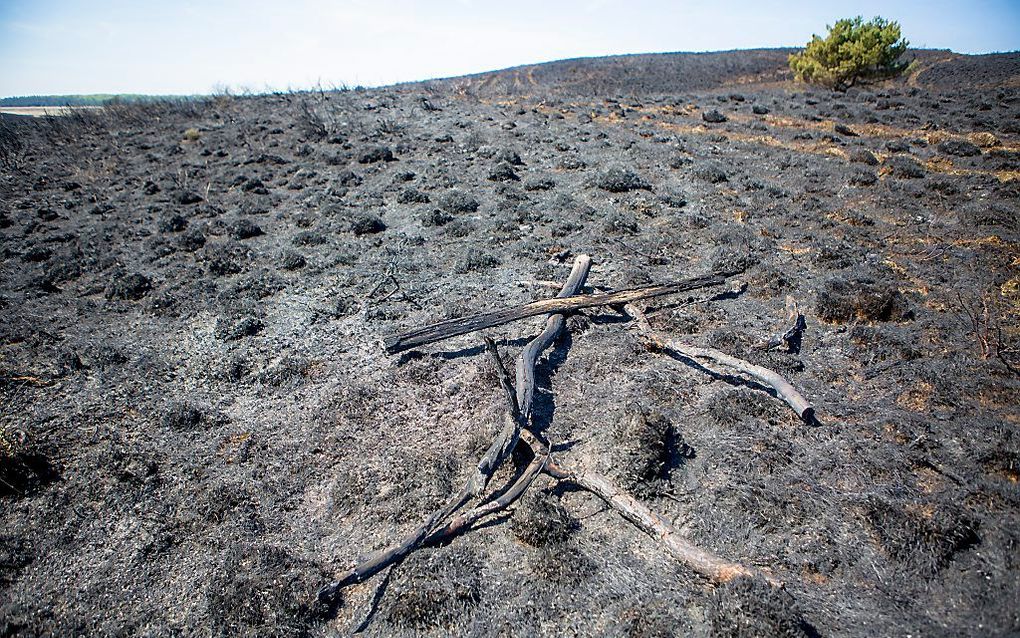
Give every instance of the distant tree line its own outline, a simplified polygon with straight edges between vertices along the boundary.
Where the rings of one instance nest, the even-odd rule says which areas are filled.
[[[114,102],[138,102],[169,99],[174,100],[185,100],[194,99],[198,96],[169,95],[161,96],[138,94],[89,94],[87,95],[37,95],[0,98],[0,106],[101,106]]]

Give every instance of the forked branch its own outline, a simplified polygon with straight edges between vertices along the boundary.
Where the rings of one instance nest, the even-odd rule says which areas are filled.
[[[688,359],[706,359],[739,371],[773,388],[778,396],[788,404],[798,415],[803,420],[810,423],[815,422],[814,407],[783,377],[776,372],[711,348],[695,347],[672,340],[665,339],[657,334],[651,327],[642,311],[632,304],[627,304],[624,308],[625,312],[635,320],[641,333],[647,341],[657,349],[669,352],[674,352]]]

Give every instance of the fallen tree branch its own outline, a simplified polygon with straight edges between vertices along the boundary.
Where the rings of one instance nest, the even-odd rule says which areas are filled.
[[[714,349],[690,346],[673,340],[667,340],[659,336],[651,327],[643,313],[634,305],[628,304],[624,306],[625,312],[635,320],[640,331],[647,341],[660,350],[671,351],[690,359],[707,359],[739,371],[773,388],[779,397],[785,401],[805,422],[811,423],[815,422],[814,408],[785,378],[773,371]]]
[[[571,483],[599,497],[628,521],[664,545],[668,552],[683,564],[696,572],[717,583],[724,583],[738,577],[759,575],[758,571],[738,563],[727,560],[711,552],[696,546],[684,538],[668,519],[654,512],[639,501],[611,483],[606,477],[591,473],[576,473],[551,462],[546,464],[545,472],[551,476]],[[763,574],[768,580],[772,578]]]
[[[530,422],[535,386],[535,369],[538,357],[559,335],[565,324],[565,315],[561,313],[550,314],[542,332],[527,344],[517,359],[516,368],[516,391],[517,401],[525,424]],[[584,285],[591,266],[591,258],[587,255],[579,255],[575,260],[567,280],[557,298],[566,298],[577,294]]]
[[[726,283],[726,274],[717,274],[697,277],[678,282],[589,295],[574,295],[540,300],[518,306],[485,313],[447,320],[400,334],[388,336],[383,340],[386,353],[393,354],[452,337],[508,323],[529,317],[544,314],[564,314],[585,308],[623,304],[639,300],[683,292]]]
[[[393,548],[372,555],[319,591],[320,600],[333,601],[342,588],[362,581],[401,560],[420,547],[442,542],[468,529],[477,522],[516,503],[541,473],[570,483],[599,497],[632,524],[662,544],[679,562],[718,584],[740,577],[760,575],[757,570],[723,558],[686,540],[668,519],[656,513],[601,475],[564,468],[552,461],[550,444],[534,431],[532,415],[537,360],[543,350],[553,343],[565,325],[565,313],[581,308],[624,303],[725,282],[721,275],[697,278],[678,283],[593,295],[577,295],[588,275],[591,261],[585,254],[578,257],[558,297],[482,315],[447,321],[386,339],[388,351],[394,352],[549,311],[544,330],[528,343],[517,358],[515,384],[506,369],[494,342],[485,336],[486,348],[493,360],[508,406],[505,424],[461,490],[449,502]],[[704,357],[735,368],[771,385],[805,419],[811,418],[813,408],[779,374],[711,349],[695,348],[658,338],[639,309],[628,303],[625,308],[651,343],[687,357]],[[503,464],[517,445],[529,446],[533,458],[504,491],[469,510],[456,514],[466,503],[484,492],[497,468]],[[771,576],[760,574],[772,582]]]
[[[517,444],[522,428],[527,426],[531,411],[534,383],[534,369],[538,356],[558,335],[564,324],[563,314],[550,315],[545,329],[525,347],[518,359],[516,391],[502,363],[494,342],[485,336],[486,347],[494,360],[499,378],[510,407],[506,416],[504,426],[476,467],[474,472],[459,492],[396,546],[373,553],[318,592],[320,600],[332,600],[343,587],[364,581],[389,566],[398,562],[425,542],[440,524],[451,516],[470,500],[479,496],[484,490],[495,471],[506,459]],[[565,297],[575,294],[583,285],[590,268],[590,257],[581,254],[575,261],[571,273],[559,294]],[[471,523],[461,522],[453,534]],[[521,494],[530,484],[530,480],[520,488]],[[476,516],[475,520],[492,512],[487,511]],[[512,492],[512,488],[499,498],[505,498]],[[538,472],[532,471],[531,481]],[[533,448],[536,460],[540,456]],[[511,501],[491,511],[505,507]]]

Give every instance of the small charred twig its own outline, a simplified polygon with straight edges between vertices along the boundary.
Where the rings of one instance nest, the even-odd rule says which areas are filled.
[[[764,350],[770,350],[785,344],[789,353],[795,354],[799,353],[801,345],[802,334],[807,327],[804,315],[799,311],[799,307],[796,301],[792,296],[787,296],[786,303],[787,317],[794,322],[792,326],[784,332],[775,334],[770,337],[768,341],[760,347]]]
[[[726,274],[717,274],[697,277],[675,283],[649,286],[606,293],[586,295],[574,295],[541,300],[518,306],[466,317],[451,319],[403,333],[386,337],[383,342],[387,353],[392,354],[452,337],[508,323],[536,315],[556,313],[563,314],[590,307],[623,304],[639,300],[678,293],[725,283]]]
[[[465,530],[479,520],[507,507],[520,498],[549,463],[551,450],[549,445],[527,429],[522,429],[520,438],[532,451],[533,459],[513,484],[504,492],[494,499],[459,515],[427,539],[430,544],[444,540]],[[512,393],[508,391],[507,396],[510,411],[517,417],[521,416],[517,400]],[[500,372],[501,382],[506,390],[509,376],[497,354],[493,357],[498,361],[497,368]]]
[[[655,347],[662,350],[675,352],[689,359],[707,359],[742,372],[773,388],[780,397],[806,422],[814,422],[814,408],[784,377],[770,370],[711,348],[694,347],[671,340],[666,340],[656,334],[641,311],[631,304],[627,304],[624,309],[636,322],[643,336]]]

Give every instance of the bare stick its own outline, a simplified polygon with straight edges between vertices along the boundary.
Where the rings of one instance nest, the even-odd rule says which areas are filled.
[[[447,320],[400,334],[384,338],[384,345],[387,353],[392,354],[452,337],[508,323],[536,315],[573,312],[580,309],[608,305],[615,305],[702,288],[725,283],[725,275],[707,275],[669,284],[657,285],[605,293],[560,297],[535,301],[530,303],[481,314]]]
[[[470,528],[473,524],[485,517],[504,509],[519,499],[550,462],[550,446],[527,429],[521,431],[521,440],[530,447],[533,453],[533,459],[527,467],[512,485],[498,497],[457,516],[446,526],[438,530],[425,541],[431,544],[444,540]]]
[[[549,315],[543,331],[526,345],[517,359],[516,368],[516,388],[517,402],[526,425],[530,422],[535,384],[535,369],[538,357],[556,338],[563,329],[566,317],[560,313]],[[576,258],[569,275],[557,298],[575,296],[585,283],[591,264],[591,257],[582,254]]]
[[[515,501],[523,494],[542,471],[549,459],[550,448],[528,429],[532,412],[535,383],[535,369],[540,353],[554,341],[564,327],[565,315],[557,313],[549,316],[543,331],[526,345],[516,361],[516,396],[507,395],[511,411],[516,411],[525,428],[520,431],[520,436],[531,448],[534,455],[533,460],[513,485],[499,497],[459,516],[429,538],[430,542],[454,535],[469,527],[482,518],[505,508]],[[591,260],[589,256],[581,254],[575,259],[571,272],[557,297],[561,298],[576,294],[583,286],[590,270]],[[495,356],[497,370],[502,384],[506,390],[508,375],[499,357]],[[494,343],[489,350],[496,351]]]
[[[546,474],[570,482],[596,495],[637,527],[663,544],[676,559],[696,572],[715,582],[724,583],[737,577],[757,575],[757,571],[741,564],[729,561],[711,552],[695,546],[684,538],[668,519],[652,511],[643,504],[614,485],[603,476],[591,473],[575,473],[551,462],[546,464]]]
[[[694,347],[672,340],[666,340],[656,334],[641,311],[635,305],[627,304],[624,308],[627,314],[634,318],[643,336],[658,349],[675,352],[690,359],[707,359],[742,372],[773,388],[780,397],[806,422],[814,422],[814,408],[787,380],[776,372],[711,348]]]

